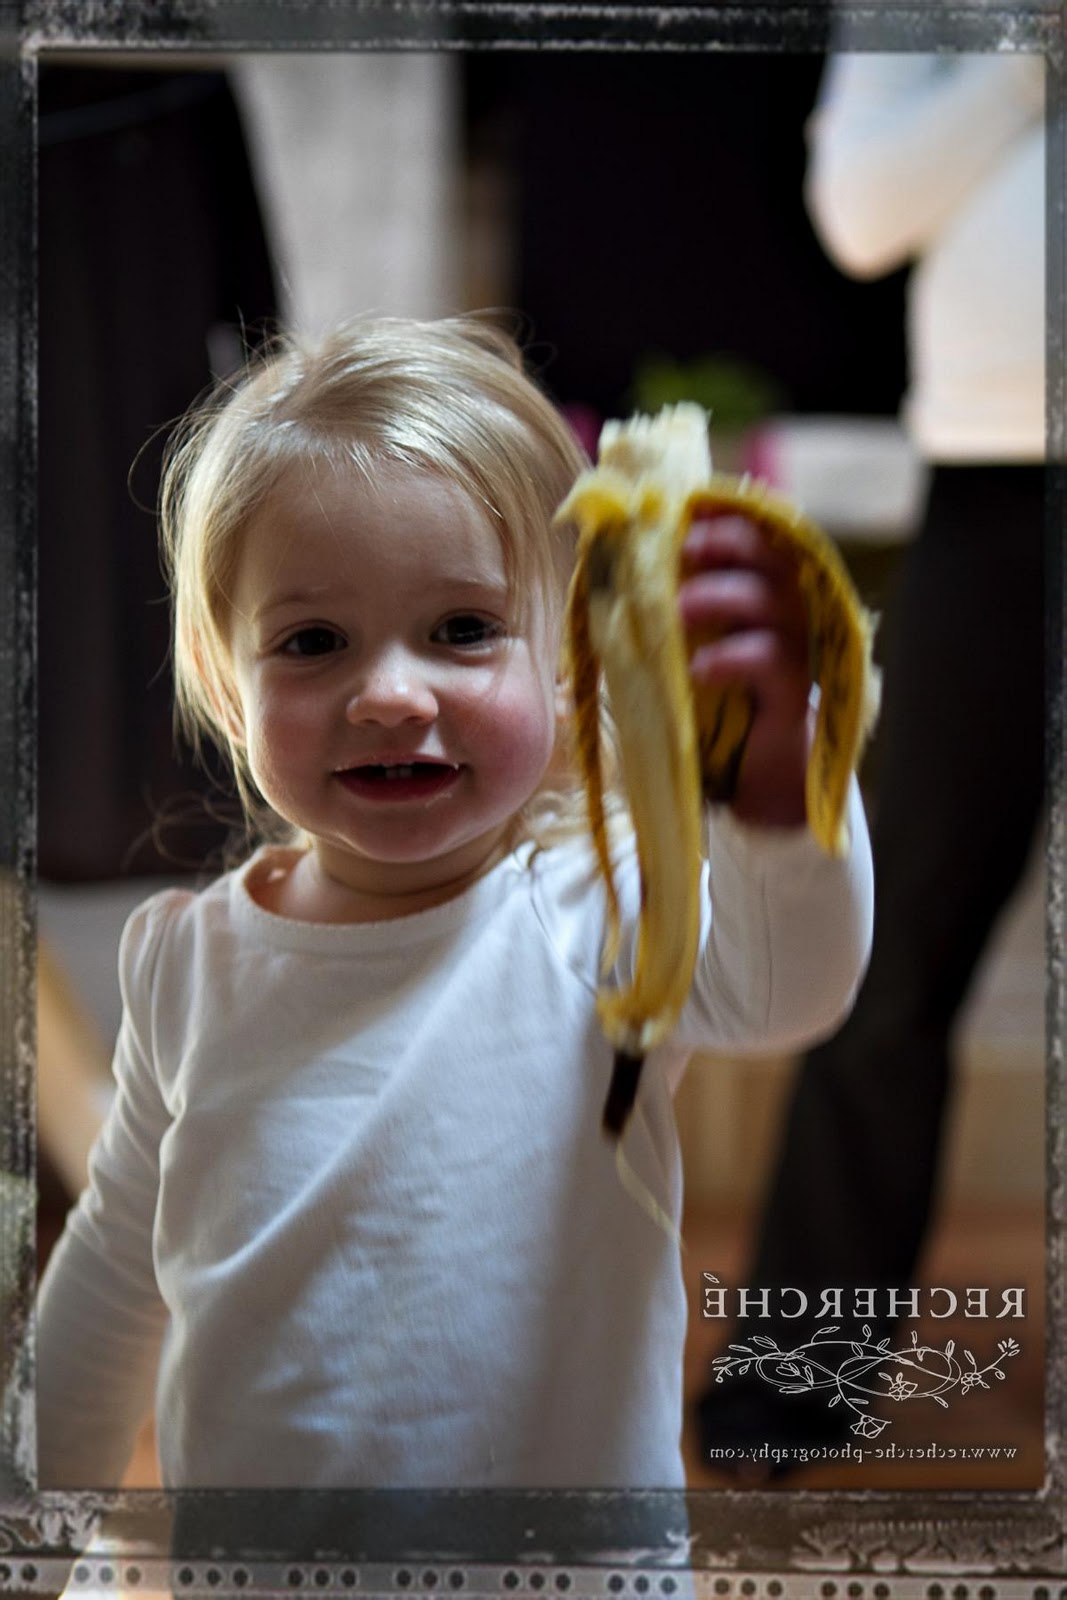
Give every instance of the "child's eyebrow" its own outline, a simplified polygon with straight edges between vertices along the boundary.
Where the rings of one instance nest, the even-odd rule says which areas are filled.
[[[337,591],[328,585],[319,585],[284,591],[275,595],[269,594],[252,611],[253,618],[259,620],[281,610],[315,604]]]
[[[464,573],[442,573],[426,591],[429,598],[436,594],[442,601],[446,599],[455,602],[479,600],[502,603],[510,597],[510,587],[505,578]],[[323,584],[302,586],[266,596],[251,612],[253,620],[260,622],[277,612],[319,605],[325,599],[338,600],[339,592],[337,585]]]
[[[506,597],[509,592],[509,586],[504,578],[455,574],[443,575],[437,588],[443,593],[461,595]]]

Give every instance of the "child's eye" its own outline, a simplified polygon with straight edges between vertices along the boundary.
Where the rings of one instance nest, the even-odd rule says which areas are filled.
[[[486,643],[501,636],[503,628],[499,622],[473,614],[462,614],[446,618],[435,630],[433,641],[455,647],[469,647]]]
[[[343,637],[333,629],[323,626],[310,626],[298,630],[285,641],[282,647],[283,654],[305,657],[321,656],[343,648],[345,643]]]

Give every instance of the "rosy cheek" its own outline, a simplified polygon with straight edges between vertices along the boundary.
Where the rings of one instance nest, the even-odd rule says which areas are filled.
[[[493,758],[493,765],[501,775],[507,774],[523,780],[538,780],[552,753],[555,739],[554,704],[534,682],[511,686],[486,706],[480,719],[482,737]]]
[[[295,759],[299,760],[302,749],[306,745],[311,724],[306,716],[302,716],[298,707],[293,705],[274,705],[269,702],[260,705],[249,731],[249,751],[253,769],[263,777],[273,779],[287,771]]]

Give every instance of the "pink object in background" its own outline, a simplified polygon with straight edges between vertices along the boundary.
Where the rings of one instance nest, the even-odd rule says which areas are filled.
[[[741,453],[741,471],[779,490],[782,486],[782,477],[780,457],[776,447],[776,437],[773,429],[757,426],[748,430],[744,437]]]
[[[591,459],[595,460],[598,442],[602,426],[602,418],[593,408],[581,403],[566,403],[561,408],[562,413],[571,426],[578,440]]]

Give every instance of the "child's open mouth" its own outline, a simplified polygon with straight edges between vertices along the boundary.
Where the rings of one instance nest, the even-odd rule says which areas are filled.
[[[370,763],[339,771],[337,776],[347,789],[360,796],[380,800],[395,800],[430,797],[446,790],[458,779],[461,768],[445,762],[415,761],[395,764]]]

